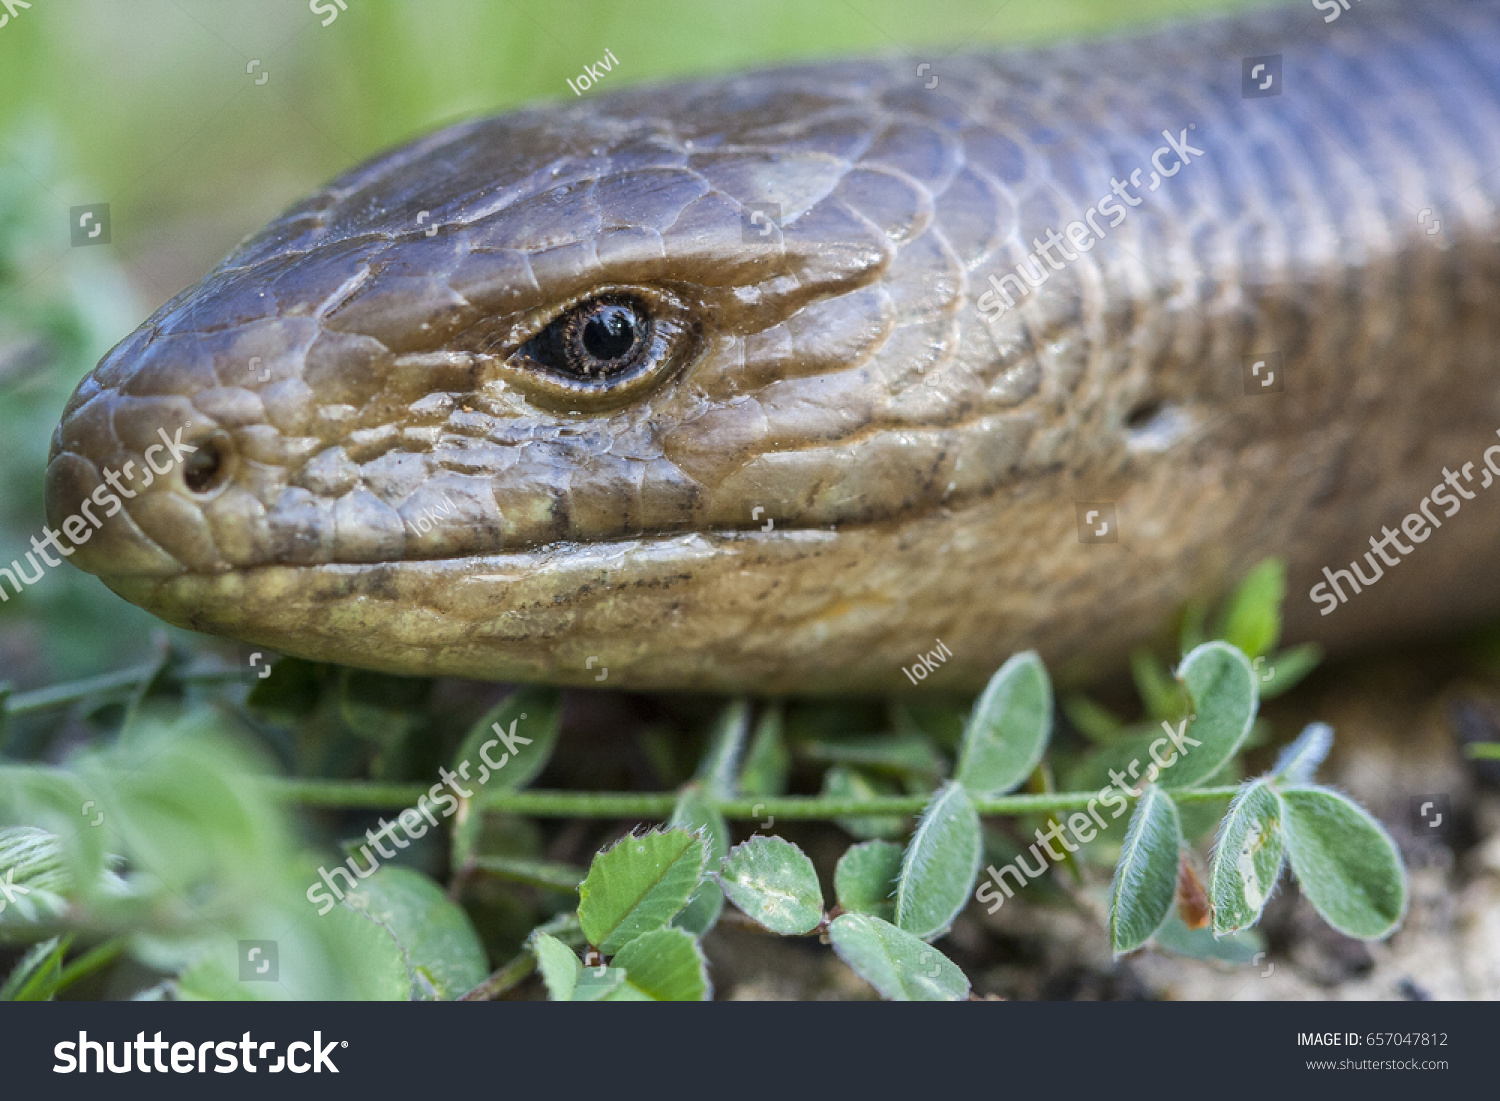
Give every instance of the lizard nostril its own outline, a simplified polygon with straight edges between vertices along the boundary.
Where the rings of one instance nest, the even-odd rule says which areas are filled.
[[[196,450],[186,457],[183,467],[183,483],[190,492],[199,496],[209,496],[221,489],[228,480],[232,463],[232,454],[227,436],[220,433],[203,439],[196,444]]]

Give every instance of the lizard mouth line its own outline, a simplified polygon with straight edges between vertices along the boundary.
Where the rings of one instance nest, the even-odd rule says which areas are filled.
[[[735,529],[731,528],[642,534],[600,541],[578,541],[560,540],[516,550],[357,562],[330,561],[313,563],[269,562],[211,570],[184,569],[161,573],[100,571],[97,575],[104,582],[143,582],[157,585],[188,578],[210,582],[217,578],[245,577],[277,571],[298,573],[328,571],[357,573],[430,566],[445,567],[465,563],[493,563],[502,568],[507,564],[541,566],[560,559],[596,556],[605,557],[635,551],[656,550],[676,544],[686,545],[700,540],[767,543],[792,539],[800,541],[824,541],[837,537],[837,531],[826,528]],[[869,525],[841,524],[840,529]]]

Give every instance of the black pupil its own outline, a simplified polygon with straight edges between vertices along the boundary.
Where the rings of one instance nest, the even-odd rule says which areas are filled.
[[[606,362],[621,358],[630,352],[636,342],[635,319],[632,311],[626,307],[614,304],[605,304],[598,307],[582,328],[581,341],[584,350],[595,359]]]

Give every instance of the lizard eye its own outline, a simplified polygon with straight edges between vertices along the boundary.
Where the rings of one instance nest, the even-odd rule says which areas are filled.
[[[543,369],[580,384],[592,386],[609,383],[633,372],[647,356],[651,347],[654,327],[651,315],[644,303],[625,295],[602,295],[573,306],[550,323],[542,332],[522,346],[519,353]]]
[[[681,304],[669,295],[654,290],[651,294],[606,290],[568,306],[516,349],[509,359],[509,366],[526,377],[538,395],[569,402],[582,399],[609,404],[639,395],[686,359],[684,346],[688,332]]]

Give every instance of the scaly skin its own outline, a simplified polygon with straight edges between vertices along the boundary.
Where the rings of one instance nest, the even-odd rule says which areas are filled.
[[[1013,651],[1034,646],[1067,676],[1116,660],[1190,597],[1216,595],[1267,554],[1290,564],[1289,636],[1342,644],[1453,625],[1500,609],[1491,550],[1500,538],[1500,501],[1485,500],[1476,475],[1500,425],[1494,363],[1500,344],[1500,3],[1366,3],[1329,25],[1308,5],[1169,29],[1149,38],[944,60],[920,77],[909,60],[825,64],[597,96],[451,127],[357,168],[288,212],[113,350],[76,391],[57,430],[47,476],[48,522],[57,526],[164,428],[223,457],[213,485],[193,493],[180,466],[129,501],[70,560],[168,621],[298,655],[397,672],[588,684],[606,667],[610,686],[820,693],[908,689],[900,669],[942,640],[953,654],[925,686],[975,687]],[[633,288],[681,332],[646,383],[604,399],[559,397],[515,351],[559,311],[603,288]],[[1428,497],[1444,470],[1474,461],[1476,500],[1364,593],[1324,617],[1308,590]],[[1036,241],[1086,216],[1117,178],[1127,186],[1086,251],[1052,248],[1046,282],[998,315],[988,279],[1013,272]],[[1285,95],[1242,99],[1242,58],[1283,54]],[[1119,543],[1081,543],[1078,502],[1115,502]],[[1281,385],[1247,394],[1244,357],[1280,352]]]

